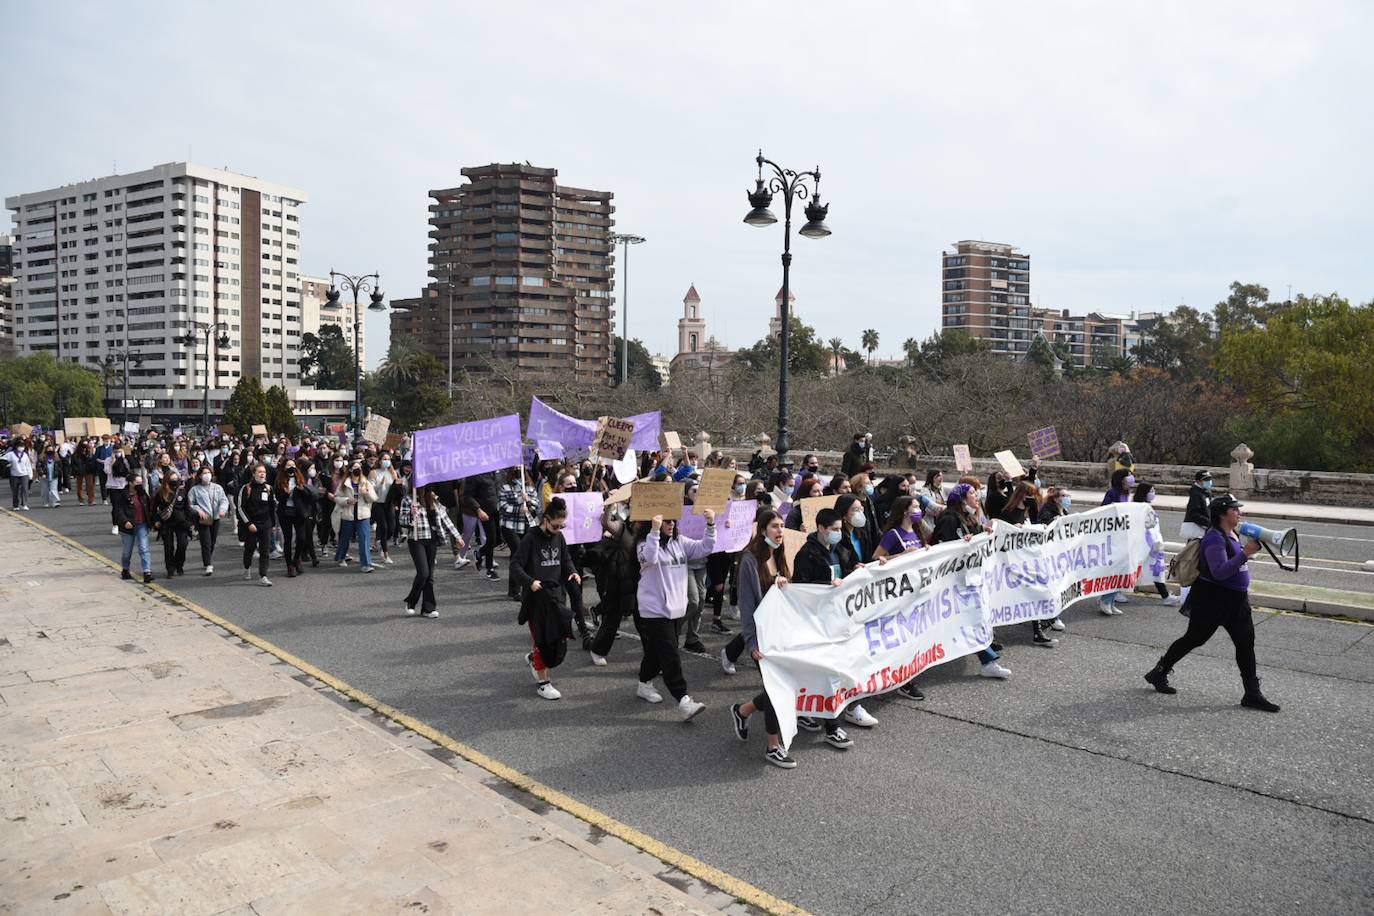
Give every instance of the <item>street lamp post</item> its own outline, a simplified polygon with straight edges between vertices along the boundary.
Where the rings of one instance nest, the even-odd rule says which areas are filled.
[[[361,316],[359,309],[359,295],[363,292],[370,292],[369,311],[383,312],[387,310],[381,289],[379,273],[356,276],[336,272],[331,269],[329,273],[331,280],[331,286],[327,293],[327,300],[330,306],[338,307],[340,295],[339,285],[352,291],[354,312],[355,395],[353,411],[353,440],[355,447],[361,439],[363,409],[361,387],[360,333]]]
[[[129,362],[133,362],[136,368],[141,366],[144,357],[139,353],[126,349],[121,351],[114,351],[111,355],[115,360],[122,361],[123,367],[123,396],[121,416],[121,424],[128,423]]]
[[[819,193],[820,169],[798,172],[783,168],[763,156],[761,150],[756,158],[758,176],[755,190],[747,194],[751,209],[744,219],[745,224],[761,227],[775,224],[777,219],[768,208],[775,193],[782,193],[784,202],[784,246],[782,256],[783,277],[781,298],[780,363],[777,451],[780,459],[785,458],[789,447],[787,433],[790,319],[790,240],[793,200],[811,198],[804,211],[807,221],[798,233],[807,238],[819,239],[830,235],[831,231],[825,224],[829,204],[821,204]],[[765,164],[773,172],[766,181],[763,176]],[[809,188],[805,182],[808,178],[812,181]]]
[[[218,322],[211,324],[193,322],[193,328],[173,339],[177,342],[192,347],[192,371],[194,377],[195,346],[198,333],[203,333],[205,340],[205,383],[203,391],[202,420],[202,436],[209,431],[208,414],[208,396],[210,388],[210,349],[214,332],[221,331],[220,336],[213,341],[217,349],[226,349],[233,345],[227,333],[228,327],[227,322]]]
[[[628,250],[629,246],[643,243],[647,240],[641,236],[630,234],[612,234],[611,238],[612,248],[617,243],[621,243],[623,252],[622,283],[622,344],[620,384],[624,385],[628,380]]]

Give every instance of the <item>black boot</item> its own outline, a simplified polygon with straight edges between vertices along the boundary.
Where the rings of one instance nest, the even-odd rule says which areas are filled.
[[[1151,671],[1144,675],[1144,679],[1154,687],[1157,692],[1170,695],[1176,694],[1177,690],[1167,682],[1170,670],[1163,667],[1162,658]]]
[[[1245,692],[1241,701],[1242,707],[1275,713],[1279,712],[1281,707],[1267,699],[1261,691],[1258,679],[1253,682],[1245,685]]]

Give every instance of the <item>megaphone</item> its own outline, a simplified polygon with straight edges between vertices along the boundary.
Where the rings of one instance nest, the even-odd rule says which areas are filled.
[[[1292,571],[1298,568],[1300,561],[1298,535],[1295,528],[1276,530],[1267,529],[1259,525],[1246,521],[1239,524],[1237,530],[1242,536],[1255,540],[1262,544],[1281,568]],[[1279,556],[1293,556],[1294,566],[1290,569],[1279,560]]]

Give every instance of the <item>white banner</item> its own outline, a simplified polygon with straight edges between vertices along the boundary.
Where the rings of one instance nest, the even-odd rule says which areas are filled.
[[[755,615],[764,684],[779,719],[784,746],[796,735],[796,715],[833,719],[846,704],[894,689],[928,668],[984,649],[992,642],[992,627],[1055,617],[1070,604],[1083,598],[1133,588],[1150,553],[1144,530],[1159,523],[1148,503],[1121,503],[1063,517],[1050,526],[1013,526],[996,521],[994,533],[899,555],[883,566],[873,563],[851,574],[837,587],[794,584],[770,590]]]

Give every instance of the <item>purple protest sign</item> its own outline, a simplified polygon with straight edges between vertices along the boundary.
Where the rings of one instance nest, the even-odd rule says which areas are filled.
[[[416,431],[413,438],[413,473],[415,486],[423,486],[432,482],[452,480],[521,465],[522,443],[518,414]]]
[[[739,500],[730,502],[725,513],[717,513],[715,551],[720,552],[736,552],[745,548],[752,537],[757,510],[757,500]],[[679,533],[685,537],[699,540],[705,536],[705,517],[696,513],[696,507],[684,507],[682,518],[677,523]]]
[[[1055,427],[1051,426],[1028,433],[1028,441],[1034,458],[1047,459],[1061,455],[1061,448]]]
[[[578,446],[591,446],[595,440],[597,424],[595,420],[582,420],[562,413],[546,405],[538,397],[532,397],[526,438],[537,441],[543,440],[556,442],[565,447]],[[662,423],[661,411],[652,411],[625,418],[636,425],[630,446],[638,451],[653,451],[658,449]]]
[[[565,492],[558,495],[564,500],[568,508],[567,522],[563,532],[566,542],[571,545],[578,544],[595,543],[601,539],[603,531],[601,519],[604,506],[604,496],[598,492]]]

